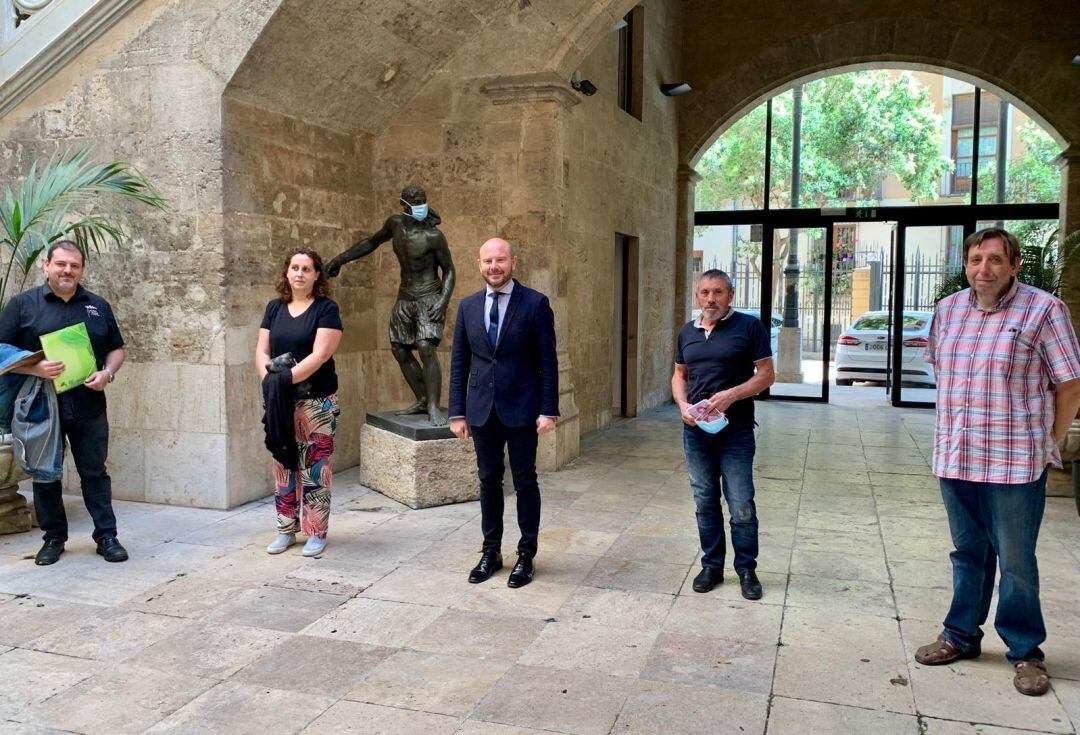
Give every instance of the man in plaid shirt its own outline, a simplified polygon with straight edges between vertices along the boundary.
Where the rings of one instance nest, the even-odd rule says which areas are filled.
[[[972,234],[964,242],[965,274],[972,287],[942,299],[937,305],[927,350],[927,361],[934,364],[938,383],[933,472],[938,477],[952,537],[953,599],[937,641],[917,649],[917,663],[936,666],[981,655],[981,626],[988,617],[997,566],[1001,572],[995,628],[1008,647],[1007,658],[1015,667],[1014,686],[1025,695],[1043,695],[1050,684],[1039,645],[1047,638],[1040,606],[1036,543],[1044,509],[1048,466],[1061,467],[1059,445],[1080,408],[1080,351],[1066,305],[1052,295],[1016,280],[1022,256],[1017,238],[1003,229],[989,228]]]

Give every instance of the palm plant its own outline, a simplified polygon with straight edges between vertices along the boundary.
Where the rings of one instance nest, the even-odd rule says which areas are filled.
[[[6,263],[0,260],[0,305],[6,305],[9,298],[23,289],[30,272],[42,252],[53,242],[67,238],[77,243],[87,258],[92,251],[97,252],[109,241],[121,245],[127,238],[122,217],[115,206],[116,199],[140,202],[164,210],[167,205],[143,175],[124,162],[97,163],[90,160],[91,148],[84,148],[55,155],[42,165],[34,164],[23,181],[6,189],[0,199],[0,257],[6,259]]]
[[[1020,282],[1039,288],[1056,296],[1059,295],[1063,276],[1066,269],[1076,257],[1080,247],[1080,229],[1065,237],[1058,245],[1059,231],[1055,229],[1042,244],[1021,243],[1021,264],[1017,278]],[[943,280],[935,297],[935,302],[953,293],[969,287],[963,267],[959,271]]]

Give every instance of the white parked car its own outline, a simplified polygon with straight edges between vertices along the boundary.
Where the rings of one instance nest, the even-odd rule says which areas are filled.
[[[854,380],[886,381],[887,368],[889,311],[874,311],[862,314],[839,338],[836,351],[836,384],[840,386],[851,386]],[[933,367],[924,360],[933,311],[905,311],[903,317],[903,341],[901,382],[933,387],[937,384]]]

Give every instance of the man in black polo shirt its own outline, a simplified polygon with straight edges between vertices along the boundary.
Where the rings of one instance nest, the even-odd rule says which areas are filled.
[[[61,433],[67,438],[81,482],[84,501],[95,525],[93,537],[97,544],[97,552],[110,562],[126,561],[129,555],[116,538],[116,522],[111,503],[111,481],[106,469],[109,430],[104,390],[124,362],[123,340],[110,306],[103,298],[84,289],[79,285],[84,273],[83,252],[74,242],[60,240],[49,247],[44,265],[47,283],[14,296],[0,315],[0,343],[11,344],[25,350],[41,350],[40,336],[81,322],[85,323],[99,369],[87,378],[84,384],[57,395]],[[60,481],[43,483],[33,482],[34,500],[38,522],[44,533],[44,544],[34,559],[39,566],[55,563],[63,552],[68,530]],[[60,375],[64,366],[61,362],[43,361],[19,371],[53,381]]]
[[[753,397],[773,384],[774,377],[769,336],[759,319],[733,310],[734,288],[729,275],[715,268],[702,274],[696,294],[701,313],[699,318],[685,325],[679,333],[672,385],[673,397],[679,406],[684,424],[684,448],[695,504],[702,555],[702,570],[693,580],[693,591],[704,593],[722,582],[726,545],[721,495],[728,502],[735,570],[740,579],[742,596],[756,601],[763,593],[755,570],[758,551],[758,532],[752,471],[755,450]],[[695,403],[708,399],[708,413],[724,412],[729,424],[717,433],[710,433],[699,427],[690,409]]]

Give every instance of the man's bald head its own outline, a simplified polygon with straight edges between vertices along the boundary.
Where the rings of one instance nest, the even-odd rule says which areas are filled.
[[[515,257],[513,245],[508,241],[497,237],[489,239],[482,244],[480,250],[480,257],[483,258],[485,253],[505,251],[511,257]]]
[[[481,274],[487,284],[494,289],[501,289],[512,277],[517,261],[513,247],[508,241],[501,238],[491,238],[484,242],[480,249],[478,261]]]

